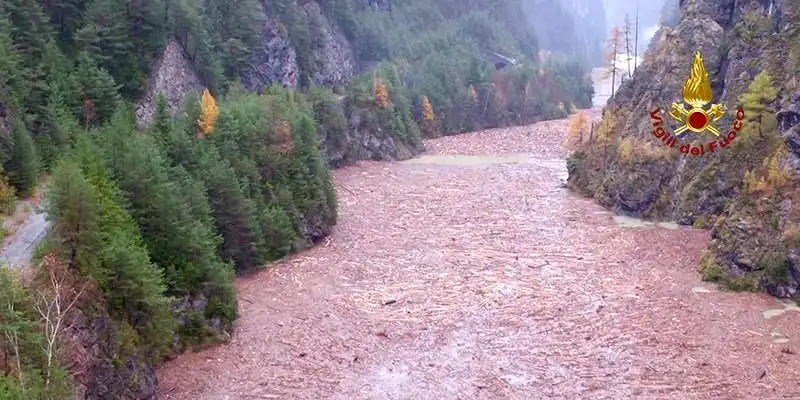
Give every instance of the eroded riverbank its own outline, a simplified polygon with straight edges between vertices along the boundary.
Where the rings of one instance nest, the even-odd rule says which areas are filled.
[[[563,188],[565,154],[559,146],[567,122],[551,121],[532,126],[447,137],[427,142],[427,161],[388,163],[366,162],[334,172],[340,200],[340,221],[330,241],[238,282],[241,316],[231,343],[194,354],[185,354],[159,369],[162,399],[455,399],[606,398],[755,399],[800,398],[800,312],[766,295],[720,292],[714,285],[701,283],[695,268],[709,233],[685,227],[628,226],[602,207]]]

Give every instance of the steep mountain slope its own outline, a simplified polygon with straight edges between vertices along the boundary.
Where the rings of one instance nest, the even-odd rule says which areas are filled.
[[[654,218],[675,219],[681,223],[712,228],[713,240],[701,266],[705,278],[721,281],[734,288],[753,289],[760,287],[778,296],[797,296],[800,277],[793,265],[798,236],[797,188],[798,178],[797,144],[798,104],[798,72],[800,68],[800,3],[779,0],[688,0],[682,2],[680,22],[674,27],[665,27],[658,32],[633,80],[628,80],[608,104],[597,140],[584,144],[570,157],[570,184],[620,212]],[[743,128],[735,135],[735,142],[723,149],[701,156],[683,155],[676,148],[668,148],[653,136],[650,113],[660,106],[663,119],[671,119],[662,111],[673,102],[678,102],[695,50],[702,51],[714,96],[713,102],[726,103],[730,112],[717,123],[725,136],[732,125],[736,107],[742,105],[745,117]],[[707,144],[713,139],[707,135],[689,137],[695,145]]]
[[[72,391],[88,399],[153,399],[156,387],[154,366],[172,354],[229,339],[239,304],[232,283],[235,274],[244,274],[326,238],[337,220],[337,199],[327,168],[365,159],[403,159],[422,151],[422,137],[509,125],[562,116],[591,101],[591,85],[583,65],[568,57],[540,60],[535,32],[525,18],[522,0],[504,1],[341,0],[291,1],[73,0],[43,3],[32,0],[8,0],[0,5],[0,210],[12,210],[16,199],[33,191],[44,174],[53,178],[45,198],[52,229],[37,250],[31,280],[2,274],[0,356],[0,392],[19,400],[67,398]]]
[[[601,0],[576,0],[544,1],[537,0],[526,3],[526,13],[531,24],[536,29],[536,33],[541,49],[547,51],[576,58],[589,65],[599,65],[602,61],[602,53],[603,43],[606,33],[605,13]]]

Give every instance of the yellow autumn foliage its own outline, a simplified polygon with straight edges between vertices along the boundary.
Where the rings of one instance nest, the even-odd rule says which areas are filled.
[[[620,159],[624,161],[630,161],[633,155],[633,144],[632,137],[627,137],[622,140],[619,146],[618,150]]]
[[[373,89],[376,102],[380,107],[384,108],[388,107],[389,103],[389,96],[388,91],[385,85],[382,80],[376,77],[373,81]]]
[[[475,89],[473,85],[471,83],[468,88],[468,93],[467,91],[468,97],[471,101],[477,101],[477,94]]]
[[[273,143],[271,147],[275,151],[279,153],[289,153],[294,149],[294,145],[291,132],[291,123],[287,120],[280,120],[274,123],[272,135]]]
[[[669,148],[658,144],[631,136],[627,136],[621,141],[618,150],[620,159],[627,162],[633,160],[634,158],[641,160],[663,160],[669,158]]]
[[[214,129],[215,123],[219,115],[219,111],[214,98],[210,93],[208,89],[205,89],[202,94],[201,99],[201,117],[198,123],[201,132],[205,134],[210,134]]]
[[[422,99],[422,115],[424,120],[427,121],[433,121],[435,118],[435,114],[433,110],[432,105],[429,100],[427,96],[423,96]]]
[[[566,138],[563,144],[564,147],[570,150],[575,150],[586,141],[589,141],[590,124],[589,117],[584,111],[580,111],[571,117]]]
[[[778,189],[787,184],[792,175],[792,171],[787,163],[787,159],[786,149],[782,147],[773,156],[765,158],[762,164],[761,174],[751,171],[746,171],[744,178],[744,185],[746,190],[751,193],[769,191]]]

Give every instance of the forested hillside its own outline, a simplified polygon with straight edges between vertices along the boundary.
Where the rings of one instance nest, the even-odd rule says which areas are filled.
[[[46,177],[52,177],[44,198],[53,228],[38,249],[31,275],[2,270],[0,348],[3,352],[0,397],[12,399],[64,399],[71,390],[86,398],[140,399],[155,396],[154,366],[171,354],[228,338],[237,310],[233,278],[327,237],[336,221],[336,196],[327,168],[365,159],[408,158],[422,150],[422,137],[522,123],[561,116],[591,101],[591,84],[583,67],[576,59],[544,57],[521,1],[328,0],[299,2],[285,1],[70,0],[66,1],[5,0],[0,5],[0,207],[9,215],[16,201],[32,193]],[[514,61],[497,62],[497,54]]]
[[[658,219],[668,219],[712,230],[712,242],[700,265],[700,271],[706,279],[720,282],[733,289],[764,290],[781,297],[796,297],[800,292],[800,270],[796,267],[800,241],[800,214],[797,209],[800,162],[798,131],[800,120],[800,45],[800,2],[736,1],[710,0],[681,2],[680,18],[675,25],[662,28],[632,80],[626,81],[609,103],[597,137],[578,146],[569,163],[571,185],[619,212]],[[737,106],[744,107],[744,122],[731,145],[703,156],[683,155],[664,146],[653,136],[650,113],[661,106],[662,118],[668,119],[665,109],[673,102],[680,101],[681,89],[688,78],[693,52],[701,50],[714,98],[728,107],[728,115],[717,124],[724,136],[729,133]],[[704,135],[689,137],[694,146],[720,139]]]
[[[536,0],[527,2],[527,13],[540,39],[540,45],[543,49],[574,58],[592,66],[601,66],[604,62],[603,53],[605,40],[608,30],[604,8],[602,0],[567,0],[551,1]]]

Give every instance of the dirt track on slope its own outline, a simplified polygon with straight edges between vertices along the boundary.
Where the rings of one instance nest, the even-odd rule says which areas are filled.
[[[409,162],[366,162],[334,172],[340,200],[340,222],[328,242],[238,282],[241,316],[231,343],[177,358],[158,370],[162,399],[200,400],[205,399],[531,399],[542,398],[587,399],[800,399],[800,312],[765,295],[726,293],[700,281],[695,267],[709,234],[695,229],[627,228],[616,224],[611,213],[561,187],[566,174],[560,142],[566,121],[553,121],[531,126],[448,137],[427,142],[428,156]],[[456,153],[473,157],[442,157]]]
[[[44,189],[40,188],[36,195],[29,199],[18,202],[16,214],[3,222],[3,227],[10,231],[10,235],[3,240],[2,252],[0,250],[0,261],[6,264],[13,269],[21,268],[29,264],[32,258],[35,247],[46,235],[51,224],[46,218],[45,212],[42,208],[42,199],[41,195]]]

